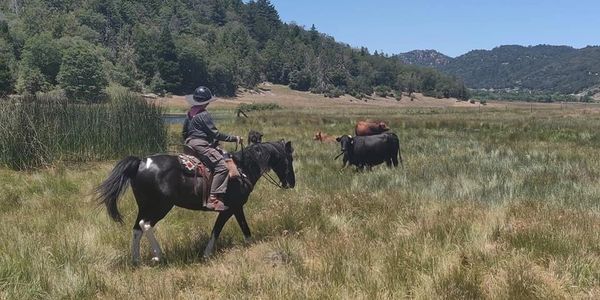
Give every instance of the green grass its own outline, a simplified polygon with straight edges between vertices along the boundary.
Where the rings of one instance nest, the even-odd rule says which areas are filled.
[[[130,262],[131,227],[136,213],[134,198],[129,191],[119,204],[127,225],[112,224],[104,210],[91,201],[90,192],[107,174],[115,162],[64,164],[34,172],[18,172],[0,168],[0,298],[18,299],[41,298],[384,298],[466,299],[479,298],[505,299],[600,298],[600,187],[600,115],[564,110],[503,110],[490,111],[418,109],[402,110],[286,110],[257,112],[250,119],[222,119],[218,125],[223,132],[244,136],[251,128],[263,132],[266,141],[285,138],[294,142],[297,188],[280,191],[262,180],[246,205],[246,214],[256,242],[245,246],[238,225],[232,220],[226,226],[218,244],[219,253],[207,262],[200,257],[216,215],[175,208],[157,227],[157,235],[167,258],[158,266],[151,266],[148,241],[142,239],[143,266],[133,267]],[[313,142],[312,135],[319,130],[333,135],[350,134],[357,118],[385,119],[401,139],[405,169],[378,167],[371,172],[340,171],[341,162],[333,160],[340,146]],[[171,141],[178,140],[179,126],[173,126],[169,132]]]

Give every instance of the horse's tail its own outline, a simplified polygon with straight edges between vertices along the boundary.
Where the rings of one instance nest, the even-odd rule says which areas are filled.
[[[103,181],[95,190],[98,201],[106,206],[109,215],[114,221],[122,223],[123,221],[117,206],[117,202],[120,197],[126,190],[129,184],[131,178],[135,177],[141,160],[137,157],[129,156],[118,162],[106,180]]]

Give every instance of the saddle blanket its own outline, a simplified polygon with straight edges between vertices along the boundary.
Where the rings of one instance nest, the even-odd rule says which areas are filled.
[[[206,177],[208,173],[207,174],[208,171],[202,162],[197,158],[193,156],[184,154],[179,154],[178,157],[179,161],[181,164],[185,172],[191,175],[198,175],[204,177]]]

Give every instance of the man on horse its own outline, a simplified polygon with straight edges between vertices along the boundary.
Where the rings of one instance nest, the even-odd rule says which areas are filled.
[[[219,132],[215,125],[212,117],[206,109],[209,103],[216,100],[212,95],[211,91],[207,87],[201,86],[196,89],[191,97],[188,97],[188,101],[193,105],[189,110],[187,114],[187,118],[184,123],[182,135],[186,145],[194,149],[203,161],[213,172],[213,180],[211,186],[210,195],[207,202],[204,204],[207,209],[217,211],[224,211],[229,208],[224,205],[222,196],[226,193],[228,182],[228,169],[226,165],[224,154],[217,147],[218,141],[233,142],[241,143],[243,139],[239,136],[233,136]]]

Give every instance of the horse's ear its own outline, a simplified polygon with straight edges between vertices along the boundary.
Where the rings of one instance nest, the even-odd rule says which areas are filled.
[[[339,142],[340,142],[342,137],[340,136],[341,137],[336,137],[336,141]]]
[[[285,148],[286,152],[291,153],[293,153],[294,150],[292,146],[291,141],[287,141],[289,142],[285,143]]]

